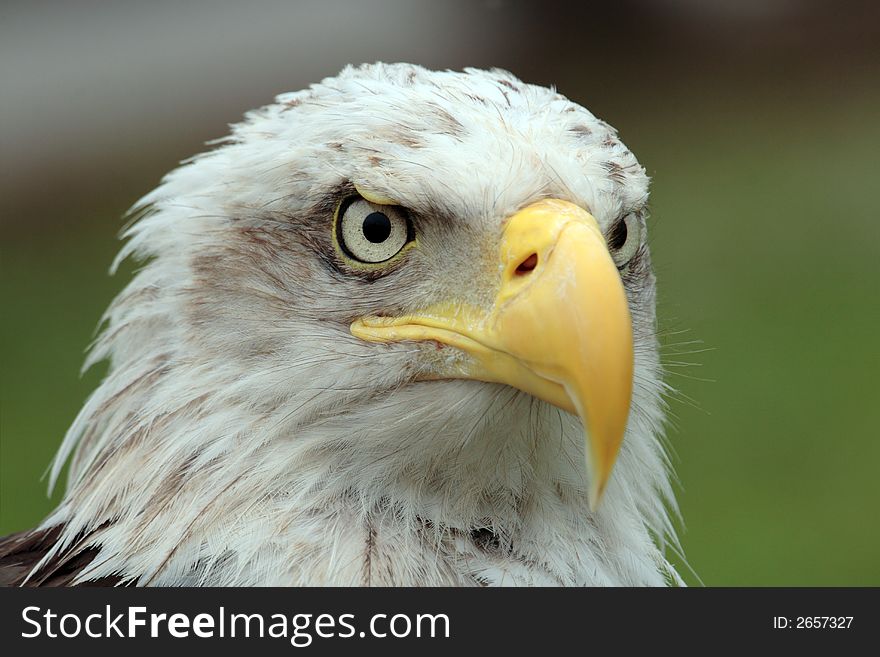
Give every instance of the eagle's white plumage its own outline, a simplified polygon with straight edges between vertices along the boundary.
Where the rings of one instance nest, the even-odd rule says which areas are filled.
[[[489,239],[504,218],[533,200],[555,196],[589,209],[604,230],[627,214],[643,222],[649,179],[611,127],[551,89],[525,84],[504,71],[431,72],[413,65],[376,65],[353,68],[251,113],[214,149],[173,170],[141,203],[120,258],[133,256],[146,262],[109,309],[88,364],[108,358],[111,370],[72,424],[53,466],[53,483],[68,459],[72,462],[66,496],[42,527],[63,529],[35,571],[88,548],[97,555],[76,575],[76,582],[114,576],[142,585],[206,584],[213,585],[657,585],[680,581],[658,545],[673,536],[667,509],[673,504],[666,458],[660,443],[663,391],[655,330],[654,285],[645,247],[624,277],[633,323],[635,370],[632,410],[619,457],[599,511],[590,513],[580,420],[509,386],[461,380],[417,381],[415,375],[452,354],[429,343],[376,344],[353,337],[348,329],[354,317],[422,306],[451,293],[479,295],[469,283],[485,274]],[[332,193],[350,184],[365,187],[434,218],[405,264],[387,276],[360,278],[328,262]]]

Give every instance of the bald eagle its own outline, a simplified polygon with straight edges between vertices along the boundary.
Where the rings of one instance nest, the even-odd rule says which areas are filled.
[[[65,497],[39,527],[7,537],[0,544],[2,582],[14,585],[661,585],[682,582],[664,555],[675,539],[670,517],[676,514],[662,439],[664,389],[655,323],[655,284],[646,243],[648,176],[611,127],[552,89],[531,85],[502,70],[429,71],[416,65],[356,66],[246,115],[216,147],[183,163],[137,204],[118,261],[132,256],[144,264],[108,309],[86,364],[109,360],[109,372],[75,418],[51,468],[51,486],[70,463]]]

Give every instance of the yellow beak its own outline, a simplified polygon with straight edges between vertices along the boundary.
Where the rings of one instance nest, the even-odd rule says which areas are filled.
[[[595,510],[604,491],[624,435],[631,400],[633,376],[633,350],[631,321],[626,296],[617,270],[595,218],[581,208],[569,202],[551,199],[537,202],[510,217],[505,226],[500,246],[500,284],[492,307],[483,309],[452,301],[401,317],[365,317],[351,324],[352,335],[373,342],[434,341],[460,349],[472,357],[465,366],[448,376],[511,385],[579,416],[585,426],[587,471],[591,479],[590,507]]]

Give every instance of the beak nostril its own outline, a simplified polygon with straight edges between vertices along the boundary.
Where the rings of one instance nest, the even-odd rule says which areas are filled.
[[[518,267],[516,268],[515,273],[519,275],[523,275],[528,273],[535,269],[537,265],[538,261],[538,256],[536,253],[532,253],[530,256],[520,263]]]

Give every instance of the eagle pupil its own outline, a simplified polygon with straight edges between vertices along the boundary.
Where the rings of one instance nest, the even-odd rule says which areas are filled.
[[[608,240],[609,246],[616,250],[622,249],[626,242],[628,233],[625,219],[621,219],[615,223],[611,230]]]
[[[363,222],[362,229],[364,237],[371,243],[381,243],[388,239],[391,233],[392,227],[391,222],[387,215],[379,211],[373,212],[366,216]]]

